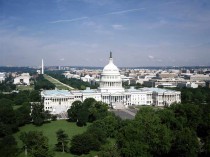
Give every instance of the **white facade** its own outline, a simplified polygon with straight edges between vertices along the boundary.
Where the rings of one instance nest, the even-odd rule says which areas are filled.
[[[94,80],[94,77],[90,77],[89,75],[85,75],[85,77],[81,77],[81,80],[85,82],[92,83],[90,82]]]
[[[0,73],[0,83],[4,81],[5,81],[6,75],[5,77],[5,73]]]
[[[94,98],[95,100],[104,102],[117,109],[121,109],[123,107],[127,107],[131,105],[147,105],[164,106],[168,106],[175,102],[179,103],[181,100],[180,95],[182,94],[178,91],[169,90],[156,88],[147,88],[135,89],[132,87],[129,89],[124,89],[122,86],[122,81],[120,73],[118,68],[114,65],[111,52],[110,54],[109,64],[105,66],[101,75],[100,83],[100,87],[97,89],[92,89],[88,88],[85,90],[73,90],[69,91],[63,90],[48,90],[42,91],[41,95],[44,102],[45,110],[48,110],[52,112],[52,114],[59,114],[66,111],[70,108],[72,103],[77,100],[83,101],[87,98]]]
[[[14,84],[28,85],[30,85],[30,77],[29,73],[24,73],[14,79]]]
[[[181,95],[180,91],[176,91],[164,89],[156,88],[150,88],[150,89],[152,92],[153,105],[156,106],[169,106],[173,103],[175,102],[180,103],[181,101]]]

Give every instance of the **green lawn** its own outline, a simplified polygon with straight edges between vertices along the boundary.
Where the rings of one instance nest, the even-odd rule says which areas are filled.
[[[16,86],[17,90],[33,90],[34,88],[34,86],[32,85],[30,86],[18,85]]]
[[[55,85],[56,87],[57,88],[61,90],[63,89],[64,90],[71,90],[74,88],[71,88],[62,84],[61,82],[57,80],[52,78],[52,77],[45,74],[44,77],[46,79]]]
[[[14,104],[13,109],[16,110],[22,106],[23,105],[15,105]]]
[[[60,129],[63,129],[68,135],[70,139],[75,135],[83,133],[85,130],[86,132],[87,127],[89,124],[85,127],[79,127],[74,123],[68,122],[65,120],[58,120],[56,121],[52,121],[51,123],[47,123],[39,127],[35,126],[36,125],[30,124],[26,125],[20,128],[20,131],[15,134],[14,135],[18,143],[18,147],[20,148],[22,147],[22,143],[19,139],[20,133],[26,131],[24,132],[33,131],[42,131],[45,136],[48,137],[49,141],[49,145],[52,150],[57,142],[56,135],[56,131]],[[69,153],[55,152],[55,157],[73,157],[75,156]],[[18,156],[20,157],[24,157],[24,155],[23,153]]]

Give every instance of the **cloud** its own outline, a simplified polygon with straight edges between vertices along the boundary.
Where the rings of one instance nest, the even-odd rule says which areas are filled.
[[[141,11],[139,10],[143,10],[146,8],[134,8],[136,9],[122,10],[120,11],[110,12],[103,15],[109,15],[122,14],[132,12]]]
[[[63,20],[59,20],[48,22],[53,24],[56,23],[68,22],[72,22],[84,20],[90,18],[88,17],[79,17],[81,18],[76,18]]]
[[[96,26],[96,23],[92,21],[86,21],[88,22],[84,22],[83,25],[88,26]]]
[[[62,63],[64,65],[87,65],[85,64],[91,65],[91,62],[81,62],[81,56],[88,57],[95,53],[94,57],[97,56],[100,49],[105,49],[103,48],[99,48],[99,44],[94,42],[87,42],[71,40],[49,41],[46,37],[45,39],[21,34],[17,32],[8,30],[10,31],[0,29],[0,45],[5,45],[0,47],[1,56],[0,59],[0,65],[23,66],[32,66],[41,64],[41,58],[45,58],[45,65],[57,65]],[[98,56],[91,60],[93,61],[92,65],[96,65],[99,64],[97,60]]]
[[[148,58],[153,61],[158,62],[163,62],[163,60],[159,58],[157,58],[152,55],[148,55]]]
[[[148,58],[153,60],[155,57],[151,55],[149,55]]]
[[[134,12],[146,9],[144,8],[138,8],[134,9],[124,10],[119,11],[111,12],[99,15],[97,15],[89,17],[86,16],[84,17],[75,18],[71,19],[59,20],[48,22],[53,24],[57,23],[70,22],[72,22],[79,21],[87,19],[94,17],[96,17],[110,15],[125,14],[125,13]]]
[[[162,62],[162,59],[158,59],[155,61],[159,62]]]
[[[126,28],[122,25],[116,24],[111,26],[113,27],[111,28],[118,30],[124,30]]]
[[[93,16],[87,17],[88,16],[83,17],[68,19],[63,20],[59,20],[48,22],[53,24],[56,23],[70,22],[74,22],[84,20],[89,18],[102,16],[111,15],[126,14],[126,13],[135,12],[141,11],[149,8],[131,8],[133,9],[128,9],[117,11],[110,12],[103,14],[101,14]],[[163,5],[174,3],[177,3],[175,2],[168,2],[166,3],[160,4],[160,5],[155,7],[155,8],[158,7],[162,6]],[[89,3],[91,2],[91,3],[95,2],[94,3],[98,2],[94,0],[95,1],[89,0],[84,0]],[[102,2],[104,3],[100,3],[103,1],[101,1],[98,3],[103,5],[106,3]],[[59,3],[63,0],[58,0],[58,4]]]
[[[87,3],[89,3],[93,5],[97,5],[102,6],[109,4],[112,4],[112,1],[108,0],[81,0]]]

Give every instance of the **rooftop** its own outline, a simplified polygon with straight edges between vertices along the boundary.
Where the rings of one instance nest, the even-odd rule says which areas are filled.
[[[41,93],[43,93],[43,95],[48,96],[67,96],[72,95],[70,91],[66,90],[45,90]]]
[[[144,89],[155,92],[159,93],[170,92],[177,92],[174,90],[165,89],[161,88],[144,88]]]

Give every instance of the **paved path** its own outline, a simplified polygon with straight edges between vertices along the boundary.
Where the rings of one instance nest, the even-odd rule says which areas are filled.
[[[127,109],[116,109],[118,110],[114,109],[109,111],[116,113],[114,114],[118,116],[122,119],[134,119],[136,114],[137,113],[132,112]]]
[[[126,109],[123,109],[123,111],[129,114],[134,117],[135,117],[136,114],[135,113],[130,111]]]
[[[45,74],[46,76],[51,78],[52,79],[57,82],[70,89],[71,90],[75,89],[74,88],[61,82],[58,80],[50,76]]]

